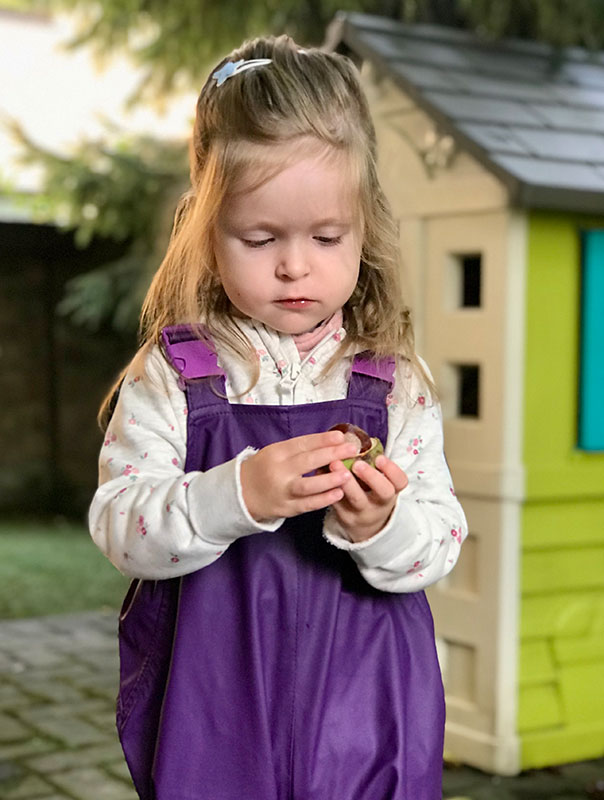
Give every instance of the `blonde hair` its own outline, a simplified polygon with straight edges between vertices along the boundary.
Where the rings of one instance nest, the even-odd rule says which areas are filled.
[[[398,231],[377,177],[375,132],[356,67],[347,57],[314,49],[301,49],[289,36],[258,38],[245,43],[225,58],[210,74],[228,62],[261,58],[272,59],[270,64],[243,71],[220,84],[210,76],[199,94],[190,151],[190,189],[178,204],[168,250],[149,288],[141,313],[141,346],[162,345],[161,329],[173,324],[189,324],[202,336],[201,320],[214,338],[250,365],[252,376],[250,388],[257,382],[259,369],[255,351],[233,321],[233,308],[219,280],[212,245],[212,232],[225,197],[240,190],[245,175],[246,189],[259,185],[286,165],[275,160],[276,145],[284,145],[304,138],[343,154],[355,178],[363,236],[358,283],[343,310],[343,323],[348,335],[327,366],[328,370],[353,343],[380,356],[395,354],[417,364],[409,309],[404,305],[400,283],[399,244]]]

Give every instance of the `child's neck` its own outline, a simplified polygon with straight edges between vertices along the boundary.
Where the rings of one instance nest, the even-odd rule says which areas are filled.
[[[341,308],[330,317],[317,324],[312,330],[292,336],[298,350],[301,360],[303,360],[326,335],[330,332],[338,330],[341,326],[343,317]]]

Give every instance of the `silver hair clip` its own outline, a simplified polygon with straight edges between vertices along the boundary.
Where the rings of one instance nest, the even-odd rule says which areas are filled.
[[[267,65],[271,63],[273,59],[259,58],[258,59],[242,60],[235,62],[228,61],[211,76],[216,80],[217,86],[221,86],[227,79],[242,72],[255,67]]]

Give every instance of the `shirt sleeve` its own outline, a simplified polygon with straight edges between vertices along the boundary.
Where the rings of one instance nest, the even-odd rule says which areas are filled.
[[[175,375],[156,347],[144,358],[141,354],[135,358],[123,381],[116,407],[102,446],[99,462],[99,486],[93,498],[89,513],[89,525],[92,538],[99,548],[122,573],[131,577],[161,579],[183,575],[207,566],[218,558],[235,539],[265,530],[275,530],[283,523],[281,519],[258,523],[250,516],[243,501],[240,479],[240,463],[255,451],[248,447],[233,459],[206,471],[185,472],[187,407],[185,395],[178,386]]]
[[[350,541],[331,509],[325,516],[324,537],[335,546],[349,551],[366,581],[379,590],[399,593],[418,591],[436,582],[450,572],[458,559],[461,545],[467,534],[467,525],[464,513],[455,493],[449,469],[444,455],[442,417],[439,402],[424,389],[418,376],[401,367],[397,375],[397,388],[389,410],[389,431],[386,454],[406,472],[409,484],[398,496],[394,510],[384,528],[368,540],[356,543]]]

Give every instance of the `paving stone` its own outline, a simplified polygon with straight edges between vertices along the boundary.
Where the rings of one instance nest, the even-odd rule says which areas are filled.
[[[2,625],[3,629],[3,642],[9,640],[9,638],[29,641],[46,637],[48,633],[49,625],[48,619],[43,617],[35,617],[24,619],[3,621]]]
[[[109,687],[102,687],[89,685],[86,690],[92,696],[102,700],[109,704],[113,708],[115,708],[118,688],[117,682],[116,680],[116,685]]]
[[[132,781],[131,777],[130,772],[126,763],[122,757],[121,761],[118,761],[112,764],[107,765],[106,770],[111,774],[118,778],[122,779],[124,781],[129,785],[132,785]]]
[[[118,643],[117,638],[115,634],[109,635],[102,631],[93,629],[91,630],[77,629],[68,637],[62,638],[58,644],[59,648],[64,651],[66,647],[70,648],[71,652],[76,655],[85,655],[88,650],[98,650],[108,654],[115,650],[117,653]]]
[[[25,775],[15,780],[10,780],[5,783],[0,783],[0,797],[4,800],[37,800],[48,796],[50,792],[57,791],[42,778],[32,775]]]
[[[107,711],[111,710],[111,706],[104,700],[97,697],[90,697],[78,703],[58,704],[52,705],[52,708],[54,713],[66,716],[84,717],[90,715],[102,714]],[[51,709],[51,704],[45,704],[41,706],[36,707],[42,709],[42,708]],[[18,709],[15,713],[19,713]]]
[[[62,750],[24,759],[22,763],[29,769],[42,774],[48,774],[90,766],[99,766],[105,764],[114,764],[124,758],[119,742],[116,738],[100,745],[72,750]]]
[[[24,664],[20,664],[20,670],[13,669],[10,676],[11,682],[21,686],[26,689],[29,681],[61,680],[68,683],[75,680],[84,678],[93,674],[92,670],[84,664],[77,664],[72,659],[53,667],[46,667],[42,669],[28,667]]]
[[[55,742],[35,735],[16,744],[0,745],[0,762],[20,759],[25,756],[31,756],[55,750],[57,746]]]
[[[5,761],[0,761],[0,789],[2,784],[14,779],[21,778],[24,773],[23,767],[13,762]]]
[[[31,701],[27,694],[22,691],[19,687],[9,683],[5,682],[0,685],[0,710],[10,709],[30,703]]]
[[[4,713],[0,713],[0,743],[18,742],[31,737],[32,733],[31,729],[22,724],[20,721]]]
[[[106,738],[106,734],[87,722],[71,715],[57,713],[57,709],[53,707],[41,707],[17,712],[22,719],[38,731],[62,742],[69,747],[74,747],[101,742]]]
[[[90,650],[90,652],[82,652],[77,654],[78,661],[90,666],[95,673],[100,672],[109,672],[115,676],[119,665],[119,661],[117,653],[109,652],[100,652],[97,650]]]
[[[12,677],[19,675],[27,670],[27,665],[22,662],[17,655],[13,655],[5,651],[5,656],[7,656],[9,663],[8,668],[4,670],[4,674],[9,675]]]
[[[13,672],[12,667],[16,657],[5,652],[0,652],[0,674]]]
[[[92,610],[94,611],[81,612],[70,614],[66,614],[52,615],[44,618],[44,627],[46,631],[65,631],[69,632],[80,628],[89,629],[110,630],[117,631],[117,613],[113,610]]]
[[[112,735],[116,734],[116,718],[115,711],[111,709],[96,713],[93,715],[86,714],[85,720],[98,727],[108,735]]]
[[[137,800],[137,795],[134,789],[130,787],[121,780],[109,776],[104,770],[89,768],[69,771],[65,773],[58,773],[53,776],[53,781],[56,785],[70,793],[78,800]]]
[[[31,800],[73,800],[70,796],[61,793],[61,794],[54,793],[49,795],[46,794],[37,796]]]
[[[113,691],[114,699],[117,694],[119,679],[117,668],[111,672],[103,673],[91,674],[73,679],[72,683],[79,689],[83,691],[93,693],[99,688],[109,691]]]
[[[32,645],[22,646],[18,648],[18,662],[26,667],[55,667],[63,664],[68,656],[63,653],[59,653],[48,647],[43,644],[36,644]],[[10,653],[10,646],[7,647]]]
[[[72,798],[65,794],[58,794],[54,793],[51,795],[41,795],[34,800],[72,800]]]
[[[54,793],[50,795],[43,794],[33,799],[34,800],[72,800],[72,798],[65,794],[60,794]]]
[[[27,681],[27,691],[38,698],[47,701],[51,701],[60,704],[68,703],[72,705],[85,700],[85,696],[78,690],[74,687],[58,679],[44,680],[39,679]]]

